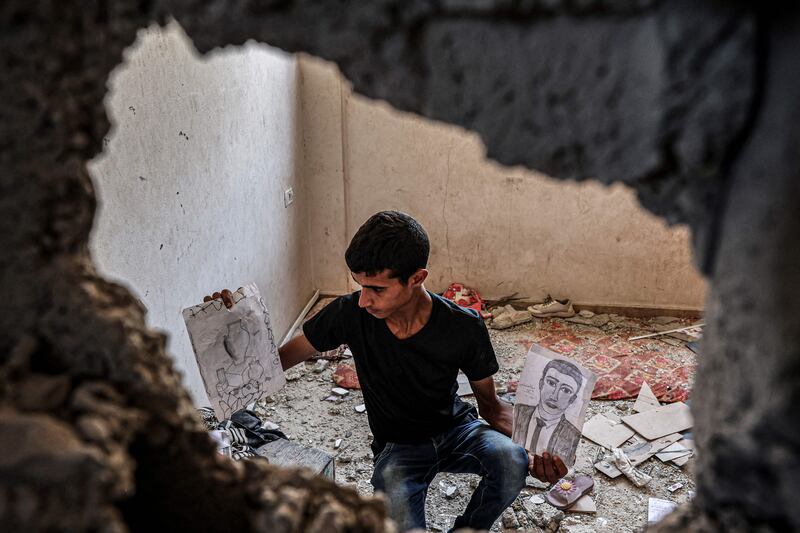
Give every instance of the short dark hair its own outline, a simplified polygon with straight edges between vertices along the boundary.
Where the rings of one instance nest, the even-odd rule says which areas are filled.
[[[428,236],[420,224],[413,218],[407,214],[395,211],[381,211],[370,217],[359,229],[353,237],[345,254],[346,263],[352,273],[365,273],[369,276],[374,276],[387,269],[391,271],[388,277],[397,278],[404,284],[419,269],[426,267],[430,249]]]
[[[581,387],[584,379],[582,374],[577,366],[568,361],[557,359],[552,359],[544,368],[541,380],[546,376],[549,369],[553,369],[561,373],[569,376],[575,379],[577,386],[575,393],[576,395]]]

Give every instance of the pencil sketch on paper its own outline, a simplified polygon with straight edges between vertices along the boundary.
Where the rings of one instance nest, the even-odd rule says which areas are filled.
[[[228,418],[230,414],[268,395],[275,393],[286,383],[270,322],[269,314],[255,284],[250,284],[233,293],[234,306],[229,310],[218,300],[183,309],[183,315],[195,354],[199,369],[212,406],[219,421]]]
[[[597,376],[572,360],[535,344],[529,350],[518,388],[514,413],[512,440],[530,452],[540,455],[544,452],[559,456],[568,467],[575,463],[575,454],[585,419],[586,410]]]

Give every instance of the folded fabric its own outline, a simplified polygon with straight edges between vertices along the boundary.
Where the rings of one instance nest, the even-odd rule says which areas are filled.
[[[283,438],[288,438],[279,430],[266,428],[263,421],[252,410],[240,409],[232,414],[230,419],[224,420],[209,428],[216,432],[216,440],[225,439],[230,446],[230,456],[235,460],[254,457],[258,456],[256,449],[265,444]],[[206,408],[200,408],[200,414],[208,427],[213,419],[213,410]]]
[[[460,283],[451,283],[442,295],[443,297],[456,303],[457,305],[475,310],[479,312],[482,318],[487,318],[492,316],[484,310],[485,304],[477,290],[467,287]]]

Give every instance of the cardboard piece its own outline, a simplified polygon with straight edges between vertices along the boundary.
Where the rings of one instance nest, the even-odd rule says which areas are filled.
[[[635,432],[623,423],[620,417],[612,413],[598,414],[585,422],[582,432],[583,436],[604,447],[609,449],[618,447],[633,436]]]
[[[648,501],[648,525],[654,524],[660,521],[677,508],[677,503],[666,500],[651,497]]]
[[[681,401],[671,404],[651,409],[643,412],[621,418],[624,422],[647,440],[654,440],[664,436],[691,428],[693,423],[689,407]]]
[[[647,383],[643,382],[638,396],[633,406],[633,410],[638,413],[647,411],[661,406],[658,400]]]
[[[591,514],[596,513],[597,509],[594,500],[588,495],[584,495],[577,500],[574,504],[565,510],[567,512],[586,513]]]
[[[622,448],[622,450],[630,460],[632,466],[637,466],[651,457],[658,452],[681,439],[681,435],[676,433],[651,441],[646,441],[637,436],[635,442]],[[614,464],[613,456],[608,455],[594,465],[596,469],[613,479],[623,474]]]

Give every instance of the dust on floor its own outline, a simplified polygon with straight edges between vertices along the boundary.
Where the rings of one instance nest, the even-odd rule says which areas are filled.
[[[336,458],[336,483],[354,487],[361,495],[371,495],[372,454],[369,447],[371,440],[366,414],[356,412],[355,407],[363,403],[362,392],[354,390],[336,402],[326,401],[334,385],[331,375],[337,364],[333,362],[320,372],[314,372],[314,363],[299,365],[287,372],[288,384],[280,393],[259,403],[255,409],[263,418],[277,423],[291,439],[326,451]],[[604,532],[624,533],[639,531],[646,525],[648,497],[654,497],[681,503],[688,501],[695,487],[691,474],[693,460],[682,468],[652,458],[638,467],[654,478],[644,489],[633,486],[624,476],[611,480],[592,467],[603,448],[582,438],[578,448],[575,472],[592,476],[596,484],[592,496],[597,506],[597,514],[562,513],[545,503],[537,504],[529,501],[531,496],[544,494],[543,485],[530,478],[530,486],[525,488],[504,517],[496,522],[491,530],[515,529],[554,531],[569,533]],[[597,332],[618,337],[616,349],[624,352],[627,336],[647,332],[650,322],[644,319],[619,317],[600,328],[570,323],[559,319],[538,320],[502,331],[489,330],[501,369],[495,377],[499,392],[504,392],[505,384],[518,379],[525,361],[526,343],[539,341],[554,331],[566,332],[566,338],[595,338]],[[439,474],[430,486],[426,502],[427,523],[430,531],[446,530],[465,507],[479,479],[475,475]],[[663,358],[688,367],[686,379],[690,386],[693,375],[694,354],[682,345],[650,338],[645,349],[661,351]],[[633,400],[591,400],[586,419],[598,413],[612,412],[622,416],[632,413]],[[446,497],[440,487],[440,481],[458,487],[455,495]],[[678,482],[684,485],[672,494],[666,488]],[[638,342],[627,351],[641,350],[645,343]],[[342,439],[339,449],[334,448],[338,438]],[[559,351],[559,346],[551,345],[551,349]],[[574,348],[579,357],[580,347]]]

